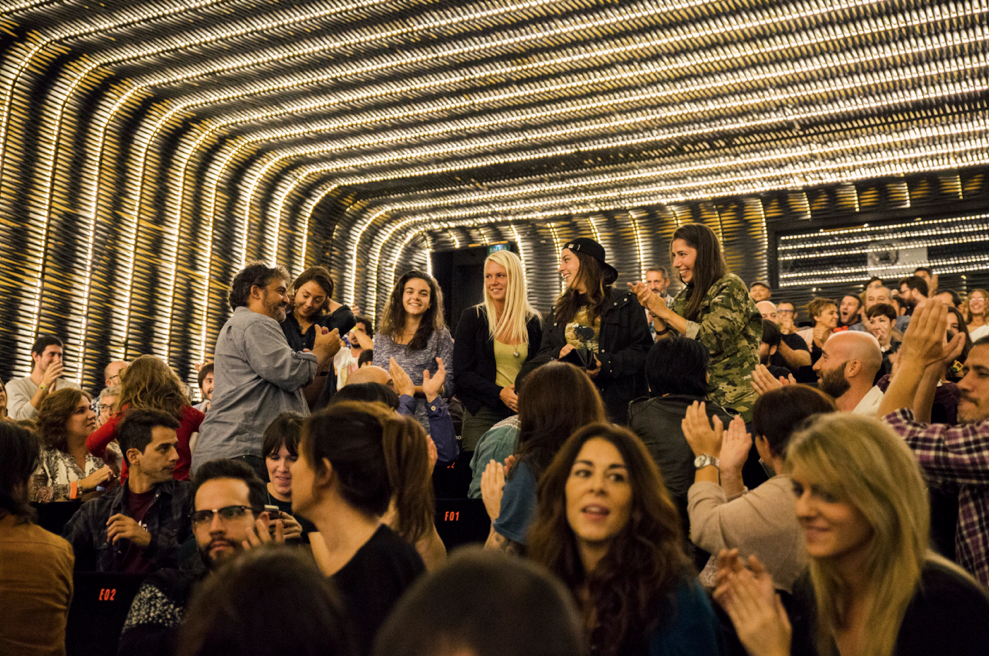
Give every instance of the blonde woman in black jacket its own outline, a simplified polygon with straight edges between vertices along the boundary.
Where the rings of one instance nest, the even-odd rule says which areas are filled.
[[[484,302],[467,309],[463,314],[457,328],[454,345],[453,368],[457,395],[466,408],[462,433],[462,450],[473,451],[482,435],[496,423],[517,413],[516,379],[523,365],[535,354],[542,337],[541,316],[529,305],[522,264],[517,254],[502,249],[489,255],[484,263],[485,287]]]

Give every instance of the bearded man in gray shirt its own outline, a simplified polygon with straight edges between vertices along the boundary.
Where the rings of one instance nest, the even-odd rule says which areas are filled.
[[[295,352],[287,343],[280,325],[286,316],[288,273],[282,266],[269,267],[261,263],[252,263],[235,276],[229,296],[233,314],[220,331],[214,352],[214,387],[211,407],[200,427],[200,435],[194,449],[191,467],[193,474],[201,464],[219,458],[243,459],[257,471],[263,480],[267,479],[262,448],[264,430],[280,413],[293,412],[306,416],[310,411],[301,389],[313,380],[319,366],[325,364],[339,348],[338,330],[317,332],[312,351]]]

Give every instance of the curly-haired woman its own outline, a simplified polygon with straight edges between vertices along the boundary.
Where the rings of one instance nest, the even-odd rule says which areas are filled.
[[[606,424],[593,424],[571,435],[540,481],[537,518],[528,535],[529,556],[558,576],[570,589],[581,610],[593,653],[602,656],[681,653],[702,656],[721,654],[715,614],[684,553],[680,522],[657,468],[642,442],[630,431]]]

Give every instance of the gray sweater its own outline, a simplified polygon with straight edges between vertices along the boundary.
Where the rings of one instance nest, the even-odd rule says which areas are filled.
[[[311,353],[293,351],[288,345],[279,323],[272,318],[256,313],[245,307],[238,307],[221,330],[215,348],[214,389],[211,407],[200,427],[200,436],[191,460],[193,473],[202,464],[214,459],[244,456],[262,456],[263,433],[271,422],[282,412],[295,412],[306,416],[310,413],[301,388],[313,380],[317,367],[317,357]]]

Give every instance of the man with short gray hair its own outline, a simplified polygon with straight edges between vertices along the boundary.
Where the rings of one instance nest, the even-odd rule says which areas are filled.
[[[281,412],[293,412],[308,416],[309,408],[301,389],[313,380],[319,365],[325,364],[337,350],[339,341],[337,331],[317,330],[313,351],[295,351],[288,345],[280,324],[286,317],[289,275],[283,267],[272,267],[254,262],[237,274],[232,283],[229,298],[233,314],[220,331],[214,353],[214,389],[210,409],[200,427],[200,434],[192,459],[192,474],[204,463],[219,458],[243,459],[254,468],[262,480],[268,480],[262,452],[263,432]]]

